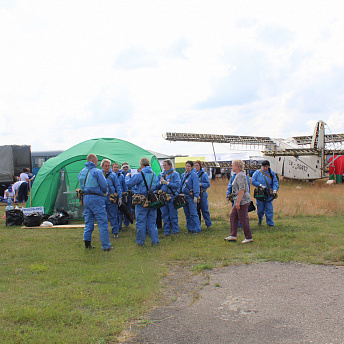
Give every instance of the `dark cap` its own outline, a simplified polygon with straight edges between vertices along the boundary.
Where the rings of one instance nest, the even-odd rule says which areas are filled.
[[[264,160],[261,165],[264,166],[270,166],[270,162],[268,160]]]

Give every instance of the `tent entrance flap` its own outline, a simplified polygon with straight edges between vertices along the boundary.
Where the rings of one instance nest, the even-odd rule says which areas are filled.
[[[83,219],[84,206],[80,206],[79,200],[76,193],[76,188],[79,186],[74,187],[71,182],[75,178],[75,174],[79,174],[79,171],[74,171],[72,170],[68,171],[66,167],[60,170],[61,175],[60,186],[57,194],[56,201],[54,207],[54,211],[63,209],[68,212],[72,219]]]

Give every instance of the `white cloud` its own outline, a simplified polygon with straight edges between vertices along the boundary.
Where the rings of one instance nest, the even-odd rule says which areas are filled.
[[[184,1],[162,2],[157,0],[120,2],[114,1],[11,1],[0,1],[0,144],[32,144],[33,150],[50,149],[65,149],[83,140],[98,137],[118,137],[152,150],[170,153],[187,153],[202,150],[211,151],[211,146],[206,144],[167,143],[161,136],[166,131],[259,135],[281,137],[311,133],[309,122],[323,119],[338,132],[344,131],[343,86],[335,72],[343,70],[344,59],[343,38],[344,24],[340,17],[342,1],[288,1],[277,0],[228,2]]]

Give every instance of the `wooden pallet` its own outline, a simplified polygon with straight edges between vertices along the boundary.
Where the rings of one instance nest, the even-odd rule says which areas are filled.
[[[26,226],[20,227],[24,229],[25,228],[31,229],[34,228],[38,228],[42,229],[42,228],[46,229],[63,228],[84,228],[85,226],[85,224],[71,224],[67,225],[55,225],[50,227],[46,226],[27,227]],[[94,225],[97,226],[97,224]]]

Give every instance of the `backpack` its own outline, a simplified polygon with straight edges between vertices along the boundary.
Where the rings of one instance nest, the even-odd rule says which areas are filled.
[[[41,225],[42,221],[43,218],[41,214],[37,212],[34,212],[30,214],[25,216],[23,224],[27,227],[37,227]]]
[[[64,225],[68,224],[69,220],[69,214],[64,210],[59,210],[57,209],[55,214],[49,216],[48,221],[52,223],[54,224],[52,225]]]
[[[160,202],[158,195],[155,193],[150,191],[152,186],[153,181],[153,177],[149,188],[145,178],[145,176],[143,172],[141,172],[145,186],[147,190],[148,194],[146,198],[147,198],[147,202],[143,203],[143,207],[157,208],[161,207]]]

